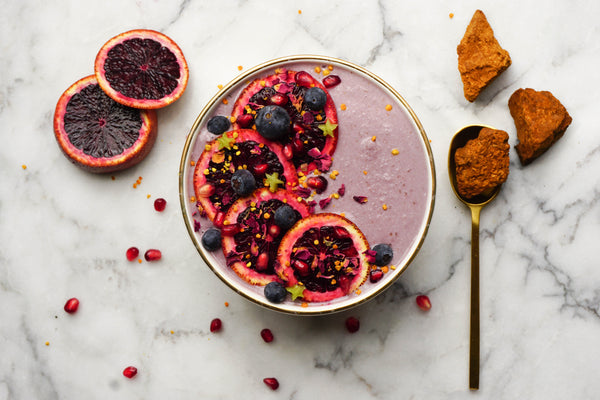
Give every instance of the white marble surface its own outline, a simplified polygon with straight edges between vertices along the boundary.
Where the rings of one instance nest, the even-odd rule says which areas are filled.
[[[458,2],[341,1],[264,2],[260,1],[75,1],[53,2],[29,0],[3,3],[0,18],[0,162],[0,399],[217,399],[252,398],[469,399],[597,399],[600,392],[600,272],[597,249],[600,232],[600,138],[599,134],[600,3],[593,1],[570,2],[474,1]],[[187,133],[200,110],[222,85],[255,64],[288,54],[322,54],[346,59],[369,69],[394,86],[412,106],[429,134],[437,168],[437,201],[429,233],[415,262],[390,290],[369,303],[346,312],[324,317],[293,317],[262,309],[241,298],[223,285],[202,262],[185,229],[178,201],[178,164]],[[141,164],[114,177],[91,175],[66,162],[53,137],[52,118],[57,98],[74,81],[91,73],[98,48],[118,32],[141,27],[161,30],[179,43],[189,63],[191,77],[187,91],[177,103],[159,112],[159,139],[149,157]],[[470,220],[468,210],[454,198],[446,175],[447,149],[452,133],[467,123],[485,123],[509,131],[511,146],[517,141],[507,106],[508,97],[520,86],[552,91],[574,118],[564,137],[543,157],[523,168],[511,148],[511,173],[499,197],[482,214],[481,262],[482,328],[481,390],[473,394],[467,389]],[[456,62],[456,46],[476,8],[484,10],[502,46],[510,52],[513,65],[472,105],[464,99]],[[131,246],[162,249],[163,259],[156,263],[128,263],[124,251]],[[361,320],[361,331],[352,335],[345,331],[344,319],[352,314]],[[415,306],[415,295],[427,293],[434,307],[426,314]],[[82,300],[78,313],[69,316],[61,309],[70,296]],[[274,393],[261,382],[267,376],[276,376],[282,386]],[[258,334],[265,326],[275,332],[275,342],[266,345]],[[225,327],[218,335],[209,333],[209,322],[219,316]],[[166,212],[156,213],[151,203],[159,196],[168,200]],[[139,374],[130,381],[120,374],[127,365],[137,366]],[[132,186],[140,175],[144,179],[136,190]]]

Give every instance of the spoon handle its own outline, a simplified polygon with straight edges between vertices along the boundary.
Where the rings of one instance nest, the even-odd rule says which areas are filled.
[[[472,219],[471,246],[471,270],[470,317],[470,348],[469,371],[469,386],[471,390],[479,390],[479,384],[480,350],[480,322],[479,263],[479,231],[480,207],[471,207]]]

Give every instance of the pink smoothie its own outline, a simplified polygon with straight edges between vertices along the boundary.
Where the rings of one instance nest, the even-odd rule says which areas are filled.
[[[327,90],[335,102],[338,118],[338,142],[330,171],[324,175],[328,181],[327,192],[313,197],[317,201],[337,191],[344,184],[345,195],[333,199],[324,210],[317,205],[315,211],[342,213],[359,227],[372,247],[380,242],[390,244],[395,252],[390,270],[381,281],[373,284],[367,280],[359,292],[333,301],[333,307],[338,309],[362,302],[361,298],[370,298],[393,282],[408,265],[418,250],[426,232],[432,212],[435,187],[433,162],[427,138],[410,110],[397,93],[366,71],[344,63],[328,60],[296,60],[269,66],[227,86],[217,97],[213,105],[200,115],[184,159],[183,195],[188,197],[185,210],[189,218],[188,229],[196,219],[201,225],[201,230],[194,233],[197,247],[203,232],[212,225],[208,220],[194,216],[194,204],[188,198],[194,194],[192,181],[193,169],[189,162],[197,160],[206,142],[216,138],[206,130],[206,122],[214,115],[230,115],[231,109],[241,90],[254,78],[271,75],[277,67],[297,71],[304,70],[321,82],[324,77],[322,71],[329,71],[328,66],[334,66],[330,73],[341,77],[341,84]],[[247,297],[259,303],[266,302],[261,289],[247,284],[226,268],[222,254],[209,254],[199,247],[200,251],[216,273],[231,286],[236,286]],[[303,313],[297,302],[276,307],[286,311]],[[331,304],[311,304],[307,307],[319,312],[331,308]],[[368,202],[360,203],[354,200],[353,196],[365,196]],[[320,73],[315,72],[316,67],[320,68]],[[331,174],[337,172],[335,180]]]

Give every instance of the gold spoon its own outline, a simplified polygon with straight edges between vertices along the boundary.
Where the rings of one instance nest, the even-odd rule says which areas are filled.
[[[471,283],[470,304],[471,308],[470,313],[470,346],[469,369],[469,386],[471,390],[478,390],[479,386],[480,342],[480,318],[479,295],[479,222],[481,209],[496,197],[500,189],[501,185],[487,191],[482,194],[469,199],[462,197],[457,190],[456,171],[455,159],[454,156],[457,149],[463,147],[470,140],[478,137],[480,130],[485,127],[495,129],[488,126],[480,125],[471,125],[462,128],[456,133],[451,141],[448,158],[448,171],[451,185],[455,194],[471,211],[472,224],[471,237]]]

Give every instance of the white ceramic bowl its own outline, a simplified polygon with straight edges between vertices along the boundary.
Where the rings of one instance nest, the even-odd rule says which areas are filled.
[[[244,73],[228,84],[213,97],[197,117],[189,133],[181,158],[179,177],[180,200],[186,227],[195,246],[208,267],[227,285],[248,300],[270,309],[293,314],[312,315],[341,311],[365,302],[385,290],[404,272],[416,255],[425,238],[433,211],[435,195],[435,167],[428,139],[421,124],[412,110],[399,93],[377,76],[361,67],[346,61],[329,57],[300,55],[276,59],[257,66]],[[391,243],[394,250],[394,258],[387,273],[378,283],[365,282],[358,291],[332,301],[320,303],[303,303],[301,299],[275,304],[265,298],[262,287],[248,284],[225,265],[222,252],[207,252],[201,244],[202,233],[212,225],[208,219],[198,217],[194,196],[193,177],[195,163],[204,149],[205,144],[216,137],[206,130],[206,124],[213,115],[230,115],[234,103],[241,91],[254,79],[270,75],[278,68],[308,72],[321,82],[325,72],[340,76],[342,82],[329,90],[337,109],[339,137],[331,169],[340,172],[335,180],[330,178],[326,195],[334,193],[343,183],[346,189],[345,196],[333,200],[323,212],[343,213],[361,229],[371,246],[380,243]],[[368,200],[364,205],[354,201],[353,196],[367,196]],[[200,222],[201,230],[194,229]],[[316,212],[321,211],[317,205]]]

